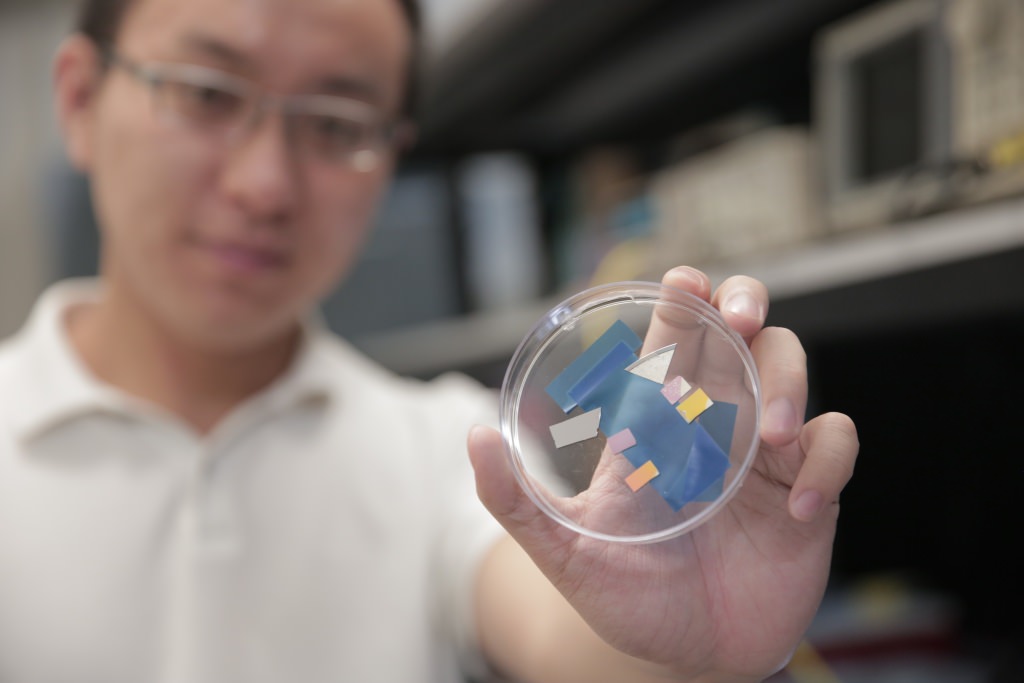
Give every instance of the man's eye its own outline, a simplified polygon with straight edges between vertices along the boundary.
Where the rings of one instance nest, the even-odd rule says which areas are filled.
[[[243,105],[243,100],[239,95],[217,87],[201,85],[179,83],[170,88],[171,100],[182,114],[201,121],[214,121],[226,119],[238,113]]]
[[[306,121],[307,132],[318,145],[330,150],[350,150],[356,148],[362,143],[366,136],[365,126],[361,123],[334,116],[311,116]]]
[[[326,116],[319,116],[315,122],[317,133],[320,138],[326,142],[343,143],[353,143],[359,140],[361,132],[361,127],[357,123],[336,117]]]

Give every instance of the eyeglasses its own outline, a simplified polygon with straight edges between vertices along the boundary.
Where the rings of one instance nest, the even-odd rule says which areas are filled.
[[[269,107],[279,109],[284,117],[286,135],[295,152],[303,157],[366,172],[374,169],[402,135],[403,123],[384,120],[376,108],[362,101],[329,95],[299,95],[283,96],[266,93],[257,84],[218,70],[196,65],[171,63],[142,63],[131,60],[111,49],[104,52],[108,64],[118,66],[150,88],[157,114],[167,120],[220,135],[229,140],[235,139],[258,122]]]

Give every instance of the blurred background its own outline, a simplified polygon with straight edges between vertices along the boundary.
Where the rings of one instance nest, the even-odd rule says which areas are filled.
[[[397,372],[426,378],[457,369],[498,388],[510,354],[535,320],[566,295],[602,281],[657,278],[666,267],[686,263],[706,269],[716,282],[738,271],[762,278],[774,296],[768,323],[790,327],[803,338],[811,368],[811,411],[844,410],[858,422],[863,447],[856,476],[844,496],[831,588],[804,651],[780,681],[1024,682],[1024,567],[1019,546],[1024,539],[1022,439],[1017,430],[1024,379],[1024,0],[426,0],[427,53],[422,76],[420,145],[403,163],[364,259],[323,307],[330,325]],[[16,331],[41,289],[57,278],[95,273],[97,247],[86,182],[67,166],[53,120],[49,73],[52,52],[71,24],[76,4],[70,0],[0,0],[0,336]]]

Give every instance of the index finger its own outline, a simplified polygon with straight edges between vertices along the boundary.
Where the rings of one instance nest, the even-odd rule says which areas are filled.
[[[701,272],[691,268],[681,267],[668,272],[663,279],[660,300],[654,305],[641,354],[648,354],[671,345],[675,346],[668,377],[682,376],[691,384],[698,382],[706,389],[727,393],[730,401],[739,398],[737,389],[753,390],[748,382],[737,382],[737,377],[743,377],[749,358],[742,347],[746,340],[738,341],[732,331],[742,336],[755,334],[764,322],[757,314],[767,308],[767,292],[762,284],[751,278],[735,277],[728,280],[716,291],[714,300],[727,302],[739,311],[714,311],[710,301],[710,280]],[[692,295],[705,303],[699,304],[679,292]],[[742,314],[746,308],[754,308],[752,315]]]
[[[764,324],[769,306],[769,298],[766,286],[756,279],[745,276],[733,276],[724,281],[717,289],[710,302],[719,309],[728,326],[748,341],[760,331]]]

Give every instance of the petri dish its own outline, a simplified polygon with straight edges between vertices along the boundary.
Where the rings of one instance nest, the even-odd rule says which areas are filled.
[[[650,544],[691,532],[721,510],[739,489],[757,453],[762,393],[754,361],[744,340],[728,327],[716,309],[692,294],[654,282],[619,282],[592,288],[570,297],[547,312],[524,337],[509,364],[500,393],[501,429],[507,453],[520,485],[535,504],[557,522],[585,536],[614,542]]]

